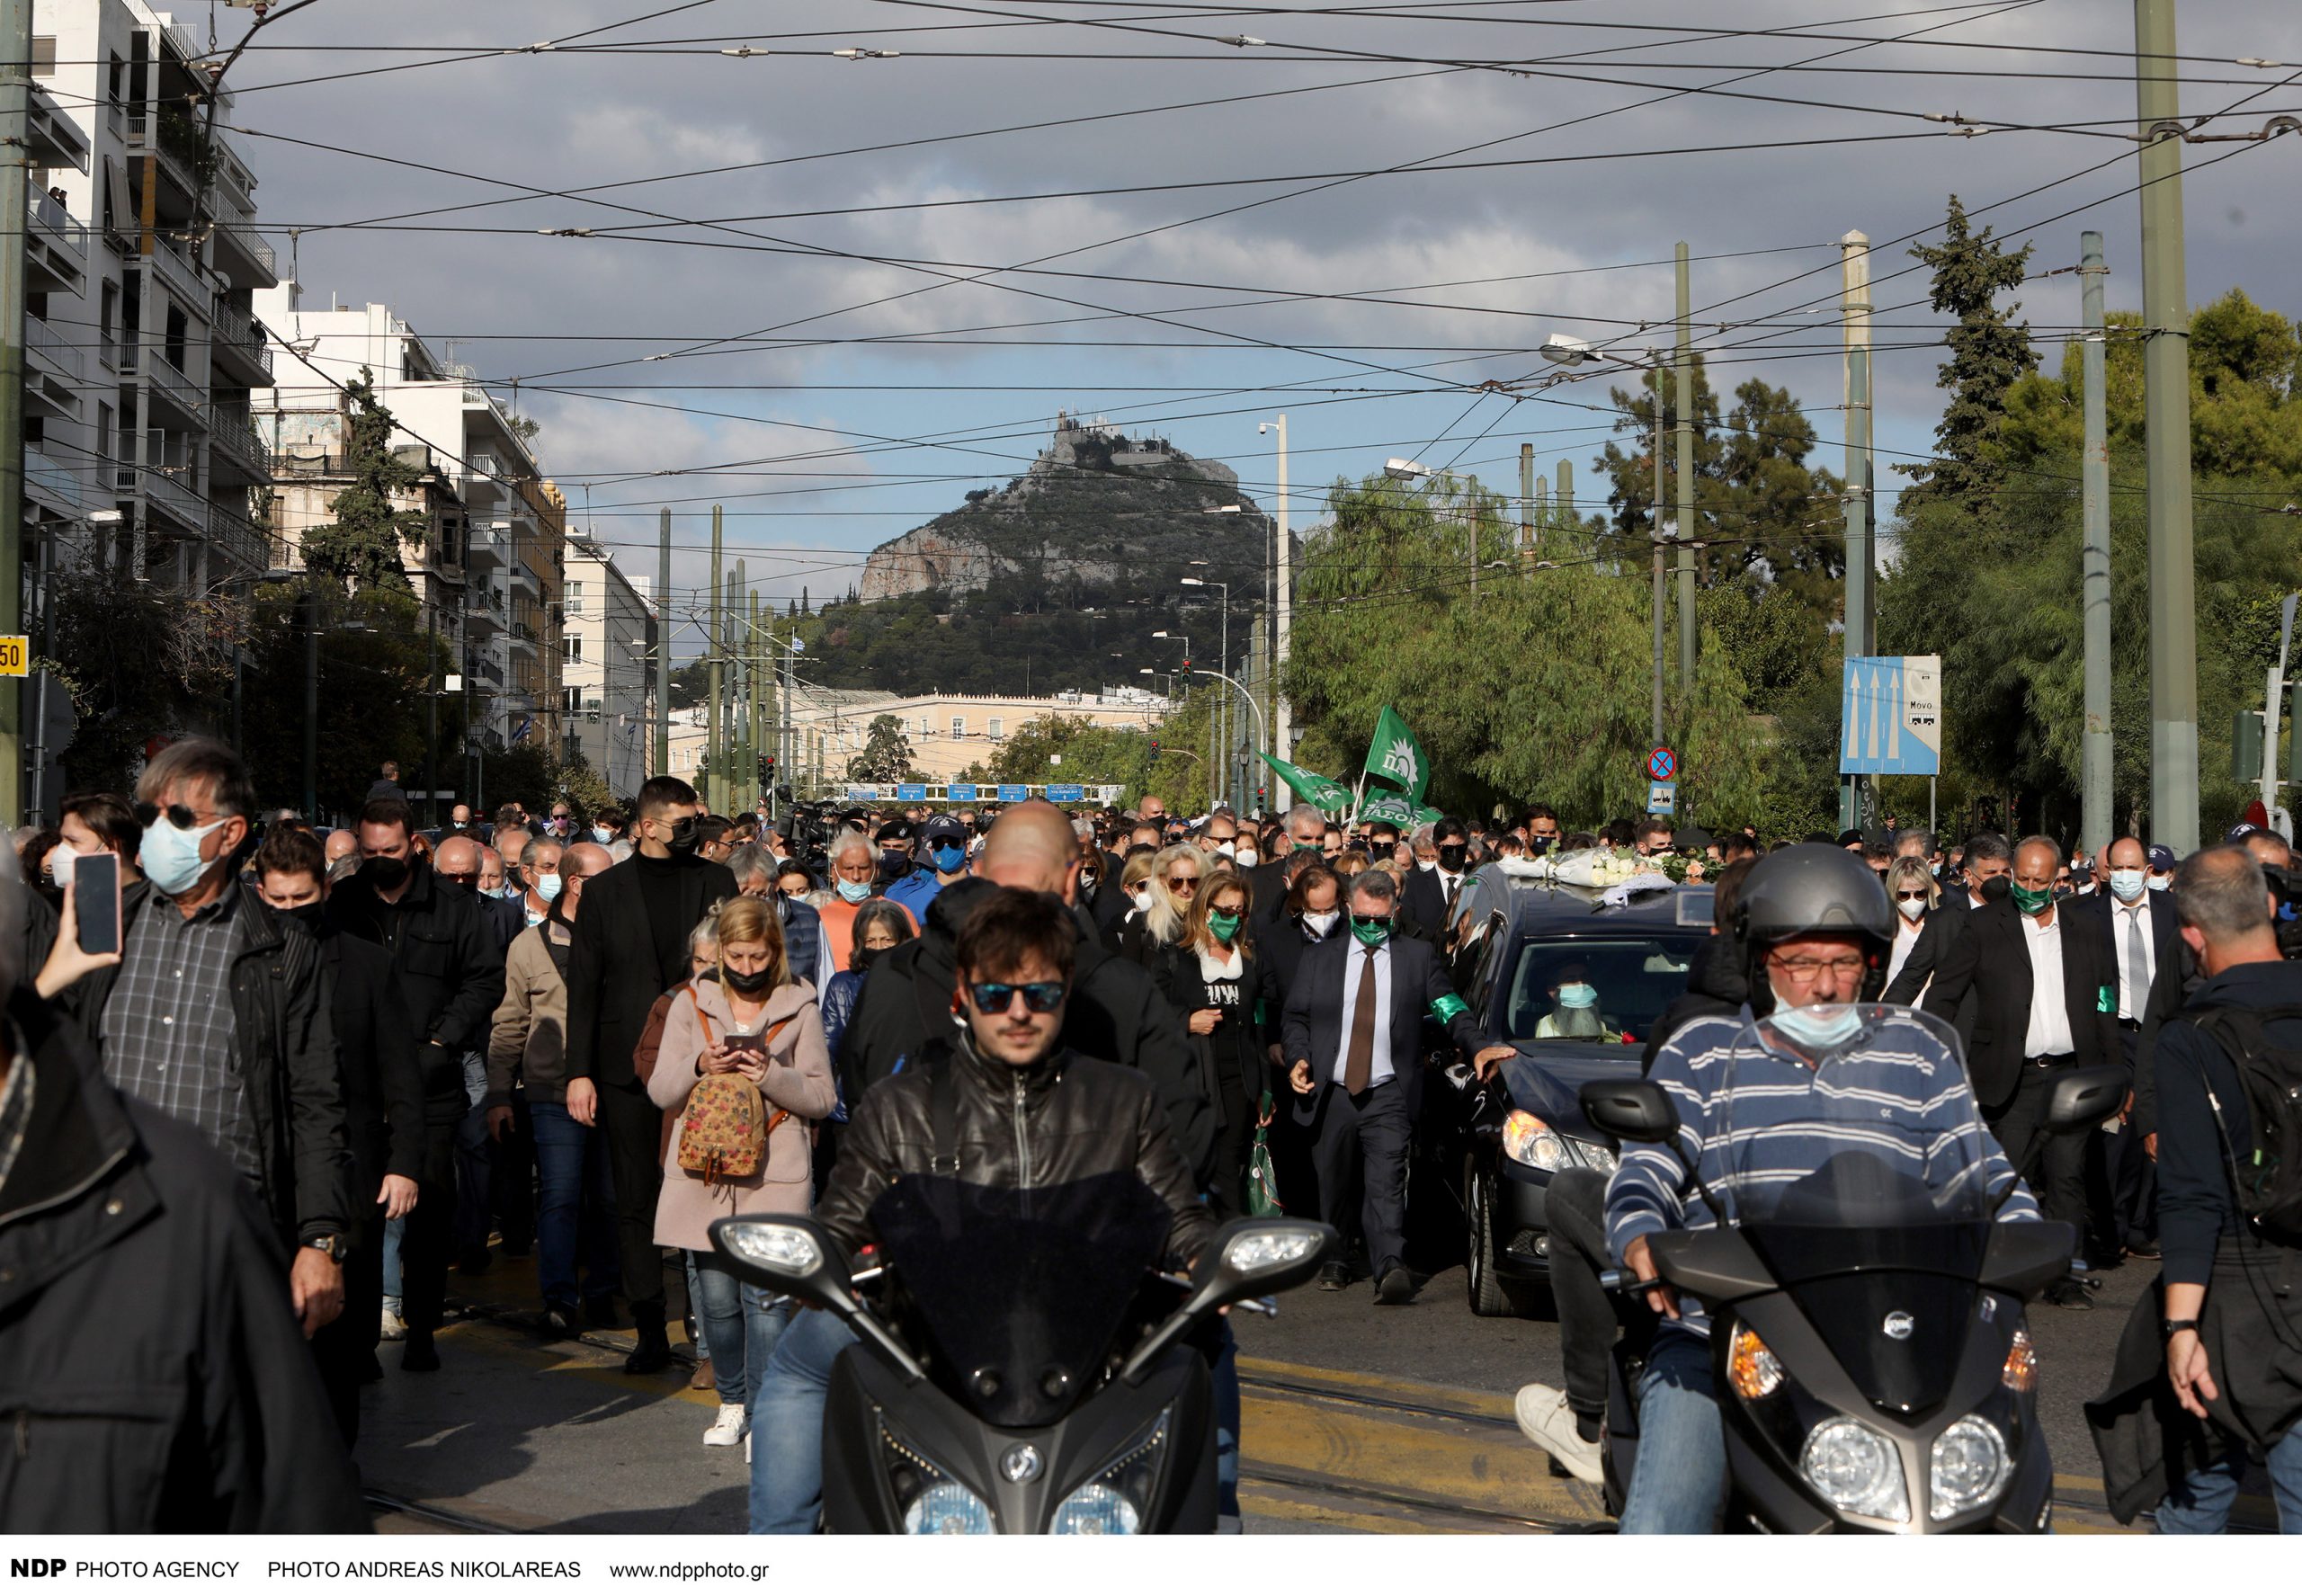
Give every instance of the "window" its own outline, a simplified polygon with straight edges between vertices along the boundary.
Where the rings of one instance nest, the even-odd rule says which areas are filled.
[[[563,600],[566,615],[580,617],[584,612],[583,606],[584,586],[582,581],[571,580],[564,584]]]
[[[579,664],[583,661],[582,645],[582,635],[578,634],[563,638],[563,656],[566,663]]]
[[[120,306],[120,290],[119,285],[108,281],[103,284],[100,300],[100,335],[99,352],[104,363],[116,369],[119,363],[116,344]]]
[[[188,338],[188,318],[183,308],[171,302],[167,307],[165,325],[165,354],[170,364],[181,374],[186,371],[186,349]]]
[[[53,36],[42,37],[35,36],[31,41],[31,72],[34,77],[49,77],[55,75],[57,56],[56,40]]]
[[[100,460],[108,460],[112,458],[114,437],[113,408],[111,405],[100,403],[97,408],[97,420],[95,432],[96,449]]]
[[[997,741],[1004,739],[1004,719],[1000,718],[991,718],[987,724],[987,735],[991,740]]]
[[[961,716],[953,716],[950,721],[950,734],[953,739],[963,739],[967,734],[965,718]]]

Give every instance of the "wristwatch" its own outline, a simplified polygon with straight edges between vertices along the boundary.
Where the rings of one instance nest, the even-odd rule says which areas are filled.
[[[339,1235],[326,1235],[306,1241],[302,1245],[320,1252],[339,1266],[345,1261],[349,1249],[344,1238]]]
[[[2195,1318],[2170,1319],[2162,1320],[2162,1340],[2170,1341],[2174,1334],[2185,1331],[2197,1333],[2199,1322]]]

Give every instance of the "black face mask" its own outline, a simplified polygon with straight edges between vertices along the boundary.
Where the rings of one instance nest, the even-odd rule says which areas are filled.
[[[2004,875],[1991,878],[1984,882],[1979,890],[1985,902],[1994,904],[2006,901],[2010,897],[2012,886],[2011,877]]]
[[[408,880],[412,872],[410,863],[403,859],[389,857],[375,857],[368,860],[361,866],[361,873],[373,887],[384,892],[395,891]]]
[[[912,862],[908,855],[899,851],[888,850],[882,851],[879,857],[879,870],[883,879],[898,880],[911,873]]]
[[[694,852],[700,843],[700,825],[695,816],[687,816],[676,822],[666,843],[667,847],[674,855],[687,855]]]
[[[320,933],[324,923],[325,904],[320,899],[309,903],[277,911],[298,923],[316,937]]]
[[[748,974],[739,973],[722,965],[719,972],[721,982],[738,994],[749,997],[755,996],[768,990],[773,983],[774,974],[772,967]]]
[[[1442,844],[1437,849],[1440,867],[1450,873],[1459,873],[1467,864],[1468,848],[1466,844]]]

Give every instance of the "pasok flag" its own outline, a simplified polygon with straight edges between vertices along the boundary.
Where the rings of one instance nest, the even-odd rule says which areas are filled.
[[[1393,708],[1384,706],[1364,767],[1366,776],[1390,784],[1406,796],[1408,802],[1419,807],[1429,782],[1430,771],[1423,752],[1405,721]]]
[[[1298,798],[1330,815],[1341,815],[1352,807],[1352,796],[1349,789],[1325,777],[1301,769],[1286,761],[1258,751],[1259,756],[1293,791]]]

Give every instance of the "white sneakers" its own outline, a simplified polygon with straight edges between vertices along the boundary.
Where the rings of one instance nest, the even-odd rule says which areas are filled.
[[[381,1309],[379,1341],[386,1342],[402,1342],[406,1335],[406,1325],[402,1316],[388,1306]]]
[[[1575,1478],[1590,1485],[1602,1485],[1603,1478],[1601,1447],[1598,1440],[1584,1440],[1578,1432],[1576,1419],[1563,1391],[1537,1382],[1521,1387],[1515,1395],[1514,1410],[1519,1428],[1530,1440],[1550,1454]]]
[[[703,1444],[708,1447],[732,1447],[747,1437],[747,1421],[745,1408],[740,1404],[721,1404],[718,1407],[714,1423],[704,1432]]]

